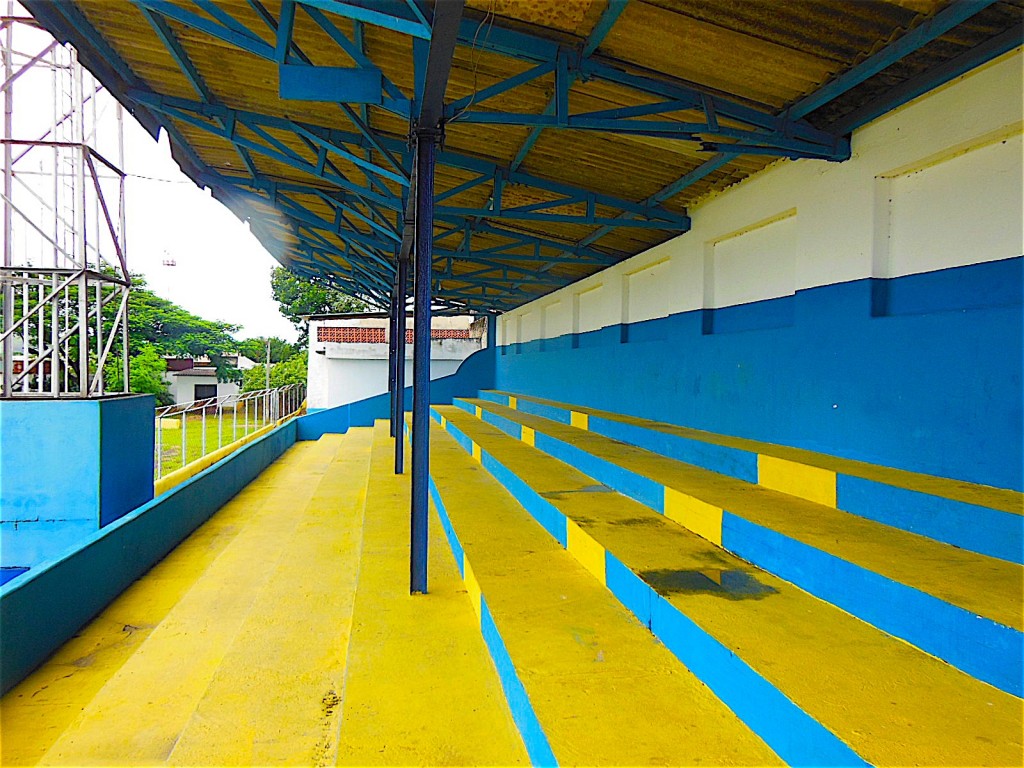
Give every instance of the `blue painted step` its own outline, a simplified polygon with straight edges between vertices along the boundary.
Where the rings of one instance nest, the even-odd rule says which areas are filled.
[[[873,466],[869,464],[744,439],[734,438],[562,403],[503,392],[482,390],[479,398],[565,424],[571,423],[573,413],[586,414],[588,430],[658,454],[755,484],[759,482],[759,456],[781,455],[815,469],[835,467],[835,507],[848,512],[968,550],[1020,564],[1024,562],[1024,494]],[[950,495],[922,490],[930,485],[945,489]],[[990,504],[969,503],[966,499],[993,498]]]
[[[936,764],[966,762],[1000,764],[1020,746],[1020,699],[993,689],[828,604],[719,550],[640,504],[593,482],[590,476],[528,446],[540,433],[515,438],[450,406],[438,406],[431,413],[460,446],[506,487],[525,509],[756,732],[791,764],[852,764],[860,759],[877,764]],[[982,756],[981,744],[1000,744],[1001,755]],[[852,748],[860,757],[838,754]]]
[[[893,635],[903,639],[982,680],[1016,696],[1024,696],[1024,636],[1019,629],[997,622],[832,554],[743,518],[741,509],[723,510],[716,544]],[[665,511],[666,485],[619,464],[600,458],[545,431],[544,419],[527,415],[533,431],[529,438],[537,448],[664,515]],[[457,399],[454,405],[518,439],[523,439],[523,425],[494,411],[488,403]],[[813,506],[803,500],[794,500],[808,509],[808,525],[813,521]],[[910,557],[911,552],[894,552],[893,557]],[[831,509],[832,516],[845,514]],[[757,488],[756,493],[771,493]]]

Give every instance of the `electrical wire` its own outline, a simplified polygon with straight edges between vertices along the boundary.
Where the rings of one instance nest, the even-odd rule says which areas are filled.
[[[487,32],[484,37],[484,44],[488,42],[494,24],[496,0],[491,0],[487,12],[475,31],[471,47],[471,56],[473,79],[473,86],[470,100],[464,108],[451,118],[450,122],[456,121],[473,106],[478,90],[478,71],[480,55],[480,50],[477,46],[479,35],[484,26],[488,27]]]

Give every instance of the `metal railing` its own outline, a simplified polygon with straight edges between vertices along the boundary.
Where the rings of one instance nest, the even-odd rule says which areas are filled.
[[[155,462],[155,478],[160,479],[165,473],[181,468],[209,453],[232,443],[300,410],[305,400],[306,385],[295,384],[273,389],[237,393],[156,408]]]

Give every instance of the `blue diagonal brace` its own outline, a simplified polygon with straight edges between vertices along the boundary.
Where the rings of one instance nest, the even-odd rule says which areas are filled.
[[[864,61],[836,77],[811,94],[799,100],[784,113],[794,120],[801,118],[848,91],[913,52],[944,34],[994,3],[997,0],[955,0],[933,17],[925,21]]]

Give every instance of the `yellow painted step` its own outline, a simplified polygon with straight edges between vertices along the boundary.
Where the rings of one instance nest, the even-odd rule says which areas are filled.
[[[777,765],[779,758],[683,666],[524,511],[509,494],[446,434],[432,424],[431,471],[451,521],[465,551],[468,579],[482,594],[559,765]],[[461,412],[452,412],[449,418],[460,419]]]
[[[1016,629],[1024,630],[1024,566],[965,550],[832,508],[756,486],[593,433],[489,402],[477,401],[485,408],[537,432],[550,435],[584,451],[676,490],[678,494],[719,510],[725,509],[733,514],[977,614]]]
[[[296,522],[342,445],[341,438],[295,445],[155,567],[120,596],[106,610],[0,702],[3,765],[64,764],[117,764],[165,762],[216,669],[216,658],[223,655],[256,588],[264,581],[273,563],[259,560],[254,544],[269,553],[271,539]]]
[[[1019,515],[1024,514],[1024,495],[1019,492],[882,466],[791,447],[715,433],[561,402],[502,391],[492,390],[496,394],[510,397],[510,408],[515,409],[520,401],[530,401],[572,411],[581,415],[615,421],[689,439],[742,450],[783,461],[866,479],[966,503],[989,507],[1001,511]]]
[[[339,708],[362,542],[362,526],[373,432],[365,428],[349,431],[279,557],[272,574],[259,594],[167,761],[177,765],[207,765],[332,764],[336,756]]]
[[[430,520],[428,595],[409,595],[409,475],[395,476],[387,421],[376,425],[363,537],[363,554],[359,576],[343,698],[338,765],[513,765],[527,763],[525,750],[506,705],[497,676],[478,630],[476,617],[436,517]]]
[[[880,765],[1012,765],[1022,761],[1022,700],[989,686],[712,545],[645,506],[596,484],[593,479],[453,407],[437,407],[449,424],[459,428],[540,494],[698,625],[719,640],[812,717],[832,731],[869,762]]]

